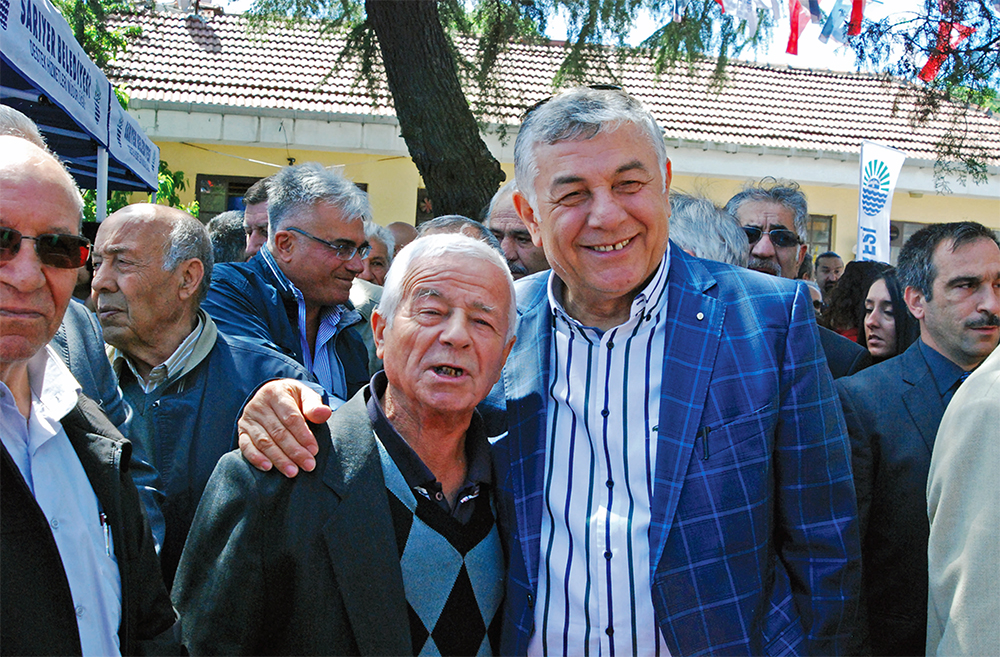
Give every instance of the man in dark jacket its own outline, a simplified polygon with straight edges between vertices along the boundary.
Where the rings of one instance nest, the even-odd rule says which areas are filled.
[[[175,617],[158,569],[152,538],[128,470],[131,447],[92,401],[79,394],[80,386],[48,344],[58,329],[76,283],[76,269],[85,264],[90,245],[79,233],[83,202],[72,180],[55,158],[20,138],[0,137],[0,346],[0,437],[3,441],[0,510],[0,589],[0,650],[5,654],[136,654],[140,643],[172,627]]]
[[[362,320],[349,301],[352,282],[363,269],[362,261],[371,250],[366,238],[366,225],[372,215],[367,195],[344,177],[313,162],[283,169],[268,182],[268,212],[269,228],[267,245],[247,263],[229,263],[219,266],[204,306],[226,334],[247,338],[295,359],[314,375],[323,388],[342,402],[367,383],[369,354],[357,332],[351,327]]]
[[[311,379],[299,363],[272,350],[219,332],[212,318],[199,308],[212,272],[212,247],[206,227],[183,211],[153,204],[133,204],[111,215],[99,228],[94,249],[93,298],[124,396],[132,412],[131,437],[163,477],[163,512],[167,530],[160,556],[166,581],[169,586],[201,494],[219,458],[235,447],[234,422],[247,396],[261,383],[274,378]]]
[[[907,307],[920,324],[920,338],[903,353],[837,383],[852,446],[852,462],[859,510],[863,563],[861,630],[870,638],[871,655],[923,655],[926,636],[928,577],[928,521],[926,501],[927,479],[938,426],[951,397],[965,378],[997,347],[1000,332],[1000,249],[993,231],[977,223],[963,222],[931,225],[915,233],[900,250],[898,268]]]

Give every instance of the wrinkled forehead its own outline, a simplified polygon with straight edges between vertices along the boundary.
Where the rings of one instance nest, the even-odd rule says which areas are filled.
[[[140,210],[131,210],[127,208],[114,214],[103,222],[98,229],[94,247],[96,253],[103,254],[126,252],[141,254],[156,254],[162,256],[169,238],[172,227],[168,222],[158,220],[148,213]]]
[[[35,233],[54,233],[79,234],[82,218],[82,208],[78,202],[79,196],[69,176],[54,162],[25,162],[23,166],[12,166],[7,163],[0,165],[0,217],[6,225],[18,224],[20,230],[29,230]]]
[[[490,230],[506,234],[515,231],[519,231],[527,232],[527,229],[514,207],[513,202],[498,207],[490,217],[488,223]]]
[[[944,240],[939,243],[932,254],[932,264],[935,275],[933,284],[944,283],[956,277],[994,280],[1000,277],[1000,248],[989,238],[981,238],[973,241],[964,243],[955,248],[953,239]]]
[[[767,230],[774,228],[783,228],[794,231],[794,217],[791,210],[777,203],[766,201],[749,201],[742,204],[737,211],[737,216],[742,226],[755,226]]]

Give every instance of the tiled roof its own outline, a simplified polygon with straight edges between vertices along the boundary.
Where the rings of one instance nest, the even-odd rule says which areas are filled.
[[[1000,118],[972,108],[954,125],[954,117],[963,115],[958,104],[947,104],[929,121],[916,125],[912,122],[913,98],[897,94],[905,84],[866,74],[774,67],[732,61],[726,71],[728,81],[720,88],[712,85],[713,61],[695,63],[692,76],[686,64],[657,78],[647,57],[631,57],[622,64],[610,63],[623,87],[644,101],[664,128],[667,141],[705,142],[761,149],[794,149],[835,153],[857,153],[864,138],[897,147],[913,158],[935,159],[935,146],[945,134],[963,131],[990,154],[991,164],[1000,164]],[[127,87],[133,99],[244,108],[390,117],[395,115],[385,83],[380,83],[374,101],[354,81],[356,63],[330,74],[344,43],[342,36],[321,34],[318,25],[274,29],[264,34],[248,34],[243,16],[188,17],[174,13],[143,14],[139,22],[143,32],[117,63],[116,82]],[[486,118],[493,123],[516,125],[524,108],[552,94],[552,80],[566,52],[561,45],[511,45],[495,69],[496,82],[505,95]],[[469,84],[468,98],[475,105],[477,91]],[[461,45],[471,57],[475,45],[470,41]]]

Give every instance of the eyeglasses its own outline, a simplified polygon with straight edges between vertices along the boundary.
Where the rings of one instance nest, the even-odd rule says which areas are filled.
[[[290,227],[283,229],[303,235],[324,245],[333,251],[334,255],[339,259],[343,261],[350,261],[356,254],[363,260],[367,258],[371,250],[370,244],[364,242],[361,246],[356,246],[350,243],[339,243],[331,242],[315,236],[297,227]]]
[[[43,264],[57,268],[72,269],[82,267],[86,262],[91,252],[91,244],[89,240],[80,236],[64,234],[44,234],[36,236],[26,236],[14,229],[3,227],[0,231],[0,262],[7,262],[13,260],[20,251],[22,240],[33,240],[35,244],[35,251],[39,259]]]
[[[797,234],[793,231],[782,228],[773,228],[766,232],[772,244],[776,247],[790,247],[800,244],[800,240]],[[754,226],[742,226],[743,229],[747,236],[751,246],[756,244],[761,238],[764,232],[760,227]]]

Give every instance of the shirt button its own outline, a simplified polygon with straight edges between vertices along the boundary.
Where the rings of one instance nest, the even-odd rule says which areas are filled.
[[[443,500],[444,498],[443,493],[441,492],[437,492],[435,495],[435,499],[439,501]]]
[[[601,413],[602,417],[606,418],[608,417],[610,413],[608,409],[606,408],[601,411]]]
[[[82,617],[84,614],[85,610],[84,606],[78,604],[75,608],[75,613],[77,617]]]
[[[609,341],[607,344],[607,349],[611,350],[612,348],[613,350],[614,345],[613,341]]]
[[[54,518],[50,521],[50,526],[54,529],[58,529],[59,525],[59,523],[58,519]]]
[[[605,551],[604,554],[605,559],[607,560],[611,560],[613,555],[611,551]]]
[[[611,627],[607,627],[609,628],[606,628],[605,632],[609,637],[613,635],[614,633],[614,629]]]
[[[655,425],[652,429],[653,432],[658,432],[659,427],[657,426],[659,425]]]
[[[527,594],[527,603],[529,607],[533,607],[534,605],[534,597],[531,593]]]
[[[612,488],[613,488],[614,484],[613,480],[610,479],[606,481],[606,485],[609,489]]]

